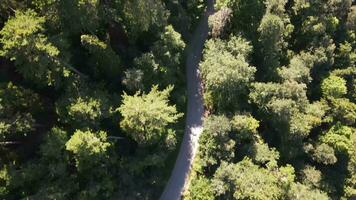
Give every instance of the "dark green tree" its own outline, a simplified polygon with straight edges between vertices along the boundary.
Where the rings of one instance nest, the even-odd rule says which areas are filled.
[[[97,77],[101,77],[100,76],[109,78],[112,80],[119,77],[122,68],[119,57],[108,44],[100,40],[97,36],[93,35],[81,35],[81,42],[84,47],[88,51],[89,57],[88,65],[92,67],[90,71]]]
[[[74,128],[97,128],[102,120],[110,116],[111,101],[108,92],[104,90],[102,85],[97,85],[91,84],[82,79],[78,78],[73,78],[64,93],[56,103],[56,111],[59,116],[59,121],[70,125]]]
[[[10,82],[11,83],[5,84],[0,84],[0,131],[1,143],[11,142],[11,140],[15,140],[28,135],[32,133],[36,128],[36,121],[34,115],[40,111],[41,101],[39,95],[33,92],[32,90],[17,86]]]
[[[235,156],[234,152],[235,142],[230,136],[231,132],[231,126],[230,122],[228,118],[224,116],[216,116],[212,115],[204,120],[204,127],[203,132],[199,141],[199,161],[198,163],[201,167],[209,169],[210,167],[218,165],[223,161],[230,162]]]

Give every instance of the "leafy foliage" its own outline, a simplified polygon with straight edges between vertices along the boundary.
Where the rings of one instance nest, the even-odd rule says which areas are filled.
[[[214,196],[210,181],[208,179],[204,178],[201,178],[197,179],[193,179],[191,185],[193,186],[189,187],[189,191],[188,191],[190,195],[186,198],[189,200],[210,200],[214,199]]]
[[[209,26],[211,29],[211,34],[213,38],[222,37],[224,37],[229,27],[230,21],[231,23],[232,10],[228,8],[223,8],[211,16],[209,18]]]
[[[251,50],[250,44],[244,39],[236,37],[232,37],[229,41],[226,42],[220,39],[210,40],[206,43],[206,47],[204,51],[203,60],[200,64],[200,67],[205,86],[206,91],[204,95],[209,108],[220,110],[234,107],[234,102],[239,101],[240,97],[246,94],[248,85],[254,78],[254,73],[256,72],[256,68],[251,66],[247,63],[247,57]],[[221,102],[225,102],[222,105]]]
[[[157,86],[153,86],[151,90],[148,94],[142,94],[139,92],[132,96],[127,95],[126,93],[122,96],[123,102],[121,106],[117,109],[123,117],[122,122],[121,120],[120,125],[124,131],[132,137],[135,141],[141,145],[150,145],[155,144],[163,137],[167,136],[167,130],[168,126],[176,122],[183,115],[177,112],[176,107],[170,105],[168,100],[170,91],[171,92],[174,87],[169,87],[162,91],[159,91]]]
[[[67,150],[73,153],[76,162],[76,166],[79,171],[84,171],[88,168],[93,167],[100,163],[101,160],[106,158],[107,154],[105,153],[110,145],[106,140],[106,133],[102,131],[97,133],[89,131],[83,131],[77,130],[67,142],[66,145],[66,150]]]
[[[0,87],[0,134],[1,140],[12,138],[16,138],[16,136],[25,136],[35,130],[35,125],[36,121],[33,115],[34,115],[37,109],[38,112],[38,107],[35,106],[41,105],[40,99],[38,95],[32,91],[21,87],[17,86],[10,82],[11,83],[5,84],[1,84]]]
[[[235,130],[237,133],[237,137],[241,139],[252,139],[256,136],[257,132],[257,128],[259,127],[259,121],[258,121],[254,118],[252,116],[244,115],[235,115],[232,120],[231,122],[233,130]]]
[[[163,27],[167,24],[167,20],[170,13],[165,9],[164,5],[161,0],[134,0],[132,1],[124,1],[123,4],[124,22],[127,27],[129,27],[128,32],[133,38],[137,37],[140,33],[148,31],[152,27]]]
[[[304,185],[299,183],[295,183],[297,184],[292,184],[291,188],[288,194],[288,199],[295,200],[305,200],[309,199],[314,200],[327,200],[329,199],[327,195],[319,190],[311,189]]]
[[[88,50],[90,57],[89,65],[90,65],[94,68],[90,71],[93,71],[96,76],[104,75],[104,77],[107,77],[113,79],[120,75],[121,66],[120,59],[111,48],[111,47],[102,41],[101,41],[94,35],[82,35],[81,38],[81,42],[84,47]]]
[[[223,162],[214,175],[212,185],[216,194],[222,198],[239,199],[277,199],[281,197],[282,193],[281,187],[278,185],[284,183],[279,181],[278,176],[269,172],[266,169],[260,168],[249,160],[245,159],[237,164],[228,164]]]
[[[66,89],[66,93],[58,100],[56,109],[57,113],[60,117],[60,121],[73,125],[77,127],[85,128],[89,127],[96,128],[100,124],[100,120],[104,119],[110,115],[110,102],[109,95],[102,87],[98,86],[92,86],[88,83],[83,80],[79,79],[74,79],[71,86]]]
[[[324,80],[321,87],[322,87],[323,95],[326,97],[332,97],[336,98],[341,97],[347,93],[346,82],[345,80],[339,77],[335,76],[331,76]]]
[[[336,163],[337,159],[334,152],[334,149],[328,145],[324,143],[322,143],[316,147],[312,157],[313,157],[314,160],[320,163],[326,164],[332,164]]]
[[[60,55],[60,50],[51,43],[45,35],[43,35],[45,18],[38,16],[32,9],[24,12],[16,11],[16,16],[9,19],[0,33],[2,37],[0,41],[3,46],[1,53],[1,55],[13,60],[19,72],[26,78],[42,85],[58,85],[60,81],[63,77],[69,76],[69,71]]]
[[[158,199],[171,171],[184,131],[182,116],[187,104],[186,74],[184,57],[191,53],[191,49],[200,48],[191,34],[197,32],[200,40],[207,34],[199,31],[212,31],[205,44],[199,67],[202,82],[201,89],[204,100],[204,126],[184,199],[322,199],[349,199],[356,195],[356,153],[355,114],[356,92],[355,69],[356,53],[355,6],[352,0],[216,0],[174,0],[74,0],[70,1],[50,0],[35,0],[31,1],[1,0],[0,9],[0,199]],[[194,62],[199,62],[200,54],[193,54]],[[214,3],[215,11],[209,6]]]
[[[222,161],[230,161],[234,156],[234,150],[235,142],[231,139],[229,135],[231,130],[231,126],[229,120],[224,116],[211,116],[205,119],[204,124],[204,129],[201,138],[199,142],[200,145],[199,152],[201,162],[200,165],[207,168],[218,164]]]
[[[335,124],[337,125],[332,126],[328,132],[324,135],[321,138],[322,141],[332,146],[335,150],[339,151],[343,151],[347,152],[351,147],[352,149],[352,142],[350,139],[355,133],[355,129],[352,127],[345,126],[339,123]]]

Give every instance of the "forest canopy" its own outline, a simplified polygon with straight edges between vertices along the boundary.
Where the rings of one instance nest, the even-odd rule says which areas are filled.
[[[195,30],[206,13],[208,0],[1,0],[0,7],[0,199],[49,199],[53,200],[82,199],[159,199],[173,169],[184,133],[188,98],[186,60]],[[348,200],[356,197],[356,6],[354,0],[215,0],[213,13],[208,18],[209,32],[198,67],[200,76],[204,110],[203,127],[186,190],[181,198],[188,200],[266,200],[275,199],[298,200]]]

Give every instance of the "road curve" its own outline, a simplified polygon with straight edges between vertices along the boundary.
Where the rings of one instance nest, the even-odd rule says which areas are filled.
[[[159,200],[178,200],[180,199],[185,186],[198,145],[198,140],[202,130],[202,126],[204,110],[202,95],[201,81],[198,68],[200,62],[205,41],[207,39],[209,30],[208,25],[208,18],[213,12],[213,5],[214,0],[208,0],[207,10],[201,20],[198,26],[194,32],[187,50],[186,65],[186,73],[187,87],[188,103],[187,107],[185,131],[183,139],[177,159],[169,180]]]

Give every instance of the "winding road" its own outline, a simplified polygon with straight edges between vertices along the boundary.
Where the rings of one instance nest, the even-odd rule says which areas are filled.
[[[208,18],[214,11],[213,5],[215,0],[208,0],[207,9],[199,24],[193,34],[187,50],[186,67],[187,92],[188,98],[188,102],[186,116],[186,125],[183,139],[177,159],[169,180],[159,200],[180,200],[186,184],[194,157],[198,148],[198,141],[199,137],[202,132],[202,128],[204,109],[202,95],[201,81],[198,67],[201,59],[205,41],[207,39],[209,30],[208,25]]]

